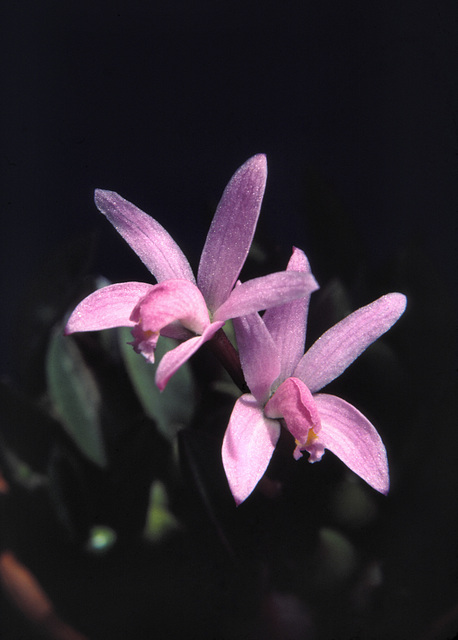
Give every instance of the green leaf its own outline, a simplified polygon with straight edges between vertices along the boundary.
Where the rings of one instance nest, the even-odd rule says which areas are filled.
[[[138,398],[146,414],[156,422],[159,430],[169,441],[173,440],[179,430],[188,425],[194,413],[196,402],[195,387],[190,365],[186,362],[171,378],[163,392],[159,391],[154,380],[158,363],[165,353],[176,346],[176,341],[161,336],[158,342],[155,355],[156,362],[152,364],[143,357],[135,352],[129,342],[132,342],[132,336],[129,328],[120,328],[119,333],[120,347],[127,371]]]
[[[106,553],[115,545],[117,538],[116,532],[110,527],[102,525],[98,525],[91,528],[86,546],[86,549],[90,552],[96,554],[102,554]]]
[[[180,527],[179,520],[168,510],[168,500],[165,487],[161,481],[154,481],[151,487],[150,499],[146,523],[144,531],[144,536],[150,541],[154,543],[162,540],[170,533],[176,530]]]
[[[336,489],[330,504],[332,511],[340,524],[359,530],[372,522],[377,517],[377,507],[371,491],[366,488],[366,485],[359,481],[360,479],[350,475],[348,480],[344,480]]]
[[[47,477],[43,474],[38,473],[26,462],[17,456],[16,453],[4,446],[2,441],[0,438],[0,445],[2,453],[2,463],[4,467],[9,473],[14,482],[15,482],[29,490],[33,490],[47,484]]]
[[[97,383],[90,369],[87,365],[73,338],[64,336],[60,326],[53,332],[47,354],[46,367],[48,390],[55,412],[60,419],[64,429],[80,450],[87,458],[100,467],[108,465],[103,442],[101,426],[101,398]]]
[[[341,584],[351,576],[355,568],[357,560],[356,551],[352,544],[340,531],[326,527],[322,527],[319,532],[319,549],[317,563],[317,581],[319,585],[326,588],[335,586]]]

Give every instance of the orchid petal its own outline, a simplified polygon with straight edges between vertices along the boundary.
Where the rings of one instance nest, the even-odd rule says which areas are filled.
[[[195,283],[195,279],[188,261],[176,243],[164,228],[153,218],[114,192],[98,189],[95,192],[95,202],[97,207],[108,219],[120,234],[137,254],[158,282],[169,279],[184,279]]]
[[[158,366],[156,373],[156,384],[160,391],[163,391],[172,376],[188,359],[224,325],[224,322],[214,322],[206,328],[202,336],[192,337],[165,354],[162,358]]]
[[[93,292],[79,303],[72,313],[65,328],[65,334],[84,331],[94,331],[122,326],[133,326],[134,322],[130,318],[133,309],[138,302],[142,298],[152,289],[153,285],[139,282],[129,282],[109,285]]]
[[[254,396],[261,404],[265,403],[269,395],[271,386],[280,373],[280,361],[275,344],[261,317],[256,313],[238,318],[235,318],[233,322],[243,371],[246,383]]]
[[[338,457],[354,472],[379,492],[386,495],[389,489],[389,476],[386,450],[378,433],[369,420],[350,404],[338,397],[326,394],[318,394],[313,397],[320,414],[322,427],[318,439],[323,446],[331,451]]]
[[[262,409],[253,396],[249,394],[245,394],[236,401],[224,438],[222,448],[222,456],[223,464],[231,492],[237,505],[243,502],[251,493],[265,472],[271,458],[280,434],[280,425],[278,421],[269,419],[264,416]]]
[[[307,441],[310,429],[317,435],[321,429],[319,412],[313,397],[307,387],[298,379],[290,377],[280,385],[267,403],[264,412],[267,417],[272,418],[283,418],[288,429],[295,439],[299,446]]]
[[[281,361],[281,371],[279,377],[279,383],[287,379],[293,372],[304,352],[308,310],[311,293],[319,287],[316,283],[316,288],[310,290],[304,297],[292,301],[283,305],[269,308],[263,316],[263,320],[272,336],[280,355]],[[287,271],[296,271],[311,274],[310,265],[303,251],[293,247],[293,252],[287,267]]]
[[[250,314],[269,307],[281,305],[307,295],[317,287],[315,280],[311,274],[301,273],[293,271],[283,271],[265,276],[252,279],[236,287],[225,302],[221,305],[214,314],[214,320],[224,320]]]
[[[193,336],[192,332],[184,327],[178,322],[173,322],[166,326],[161,329],[160,334],[165,337],[180,341],[186,340]]]
[[[210,311],[215,311],[228,297],[239,275],[247,256],[252,240],[260,211],[267,175],[267,165],[265,156],[260,154],[251,158],[238,169],[226,187],[213,218],[202,253],[197,278],[198,285],[206,300]]]
[[[314,394],[341,374],[368,346],[382,335],[397,321],[404,311],[406,306],[406,297],[399,293],[390,293],[352,313],[327,331],[312,345],[299,362],[294,372],[294,376],[302,380]]]
[[[159,332],[164,327],[175,321],[180,321],[184,327],[195,333],[201,334],[210,323],[208,311],[203,297],[197,286],[186,280],[167,280],[151,287],[146,296],[140,300],[132,312],[131,319],[135,322],[140,322],[143,331]]]

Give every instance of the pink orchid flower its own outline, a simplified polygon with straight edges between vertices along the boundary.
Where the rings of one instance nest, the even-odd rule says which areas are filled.
[[[304,450],[308,452],[310,463],[320,460],[326,448],[332,451],[353,471],[379,492],[387,494],[389,487],[389,475],[385,448],[374,426],[353,406],[339,397],[318,392],[338,376],[373,342],[388,330],[405,311],[406,297],[399,293],[391,293],[352,313],[327,331],[304,354],[305,334],[310,293],[304,298],[267,310],[262,318],[256,313],[234,320],[241,362],[247,384],[252,394],[243,394],[236,402],[223,440],[222,459],[230,489],[237,504],[243,502],[251,493],[266,470],[278,440],[282,423],[290,431],[296,442],[294,457],[298,460]],[[295,248],[287,269],[310,274],[309,262],[302,251]]]
[[[155,348],[159,335],[178,339],[182,343],[164,355],[157,369],[156,384],[162,391],[170,378],[178,369],[201,345],[209,340],[229,319],[281,304],[307,294],[315,282],[310,274],[284,271],[253,279],[234,289],[234,285],[246,259],[256,227],[266,183],[267,165],[265,156],[260,154],[250,159],[238,169],[228,184],[220,201],[208,233],[201,257],[196,281],[188,261],[173,239],[158,222],[114,192],[102,190],[95,191],[95,203],[137,254],[156,279],[158,284],[135,282],[113,284],[99,289],[80,302],[71,315],[65,329],[66,334],[125,326],[132,327],[134,349],[153,363]]]

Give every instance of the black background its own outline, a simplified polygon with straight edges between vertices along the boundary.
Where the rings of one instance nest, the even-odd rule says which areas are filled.
[[[59,249],[96,231],[93,269],[114,281],[149,279],[146,270],[94,207],[93,189],[113,189],[158,219],[170,232],[196,267],[211,216],[229,177],[249,156],[263,151],[268,157],[269,177],[256,238],[267,252],[262,271],[286,263],[293,244],[304,250],[322,287],[336,276],[351,293],[352,306],[359,306],[392,289],[407,293],[410,307],[394,332],[406,386],[391,397],[368,401],[374,416],[382,419],[394,486],[383,527],[392,582],[399,585],[387,616],[398,640],[409,639],[408,620],[431,625],[455,608],[458,558],[456,514],[458,447],[453,389],[457,382],[453,338],[456,333],[458,173],[457,96],[458,16],[454,2],[337,2],[333,0],[270,2],[216,0],[148,2],[122,0],[87,2],[17,0],[3,4],[0,12],[1,116],[0,172],[2,313],[1,318],[1,375],[14,378],[20,336],[35,330],[24,302],[45,262]]]
[[[333,1],[276,3],[247,1],[89,2],[25,2],[4,3],[1,13],[2,150],[1,154],[2,276],[2,343],[6,348],[12,328],[21,322],[14,310],[34,271],[59,244],[96,227],[101,232],[100,269],[110,278],[132,279],[132,271],[115,267],[129,258],[93,205],[93,188],[111,188],[159,218],[196,263],[210,216],[229,177],[251,154],[267,153],[270,174],[259,230],[274,238],[287,254],[294,243],[316,258],[313,244],[305,195],[310,172],[321,179],[341,205],[372,262],[379,263],[414,241],[438,272],[449,288],[456,285],[457,141],[457,14],[454,2],[347,3]],[[322,242],[324,254],[311,265],[318,274],[328,260],[326,242]],[[341,251],[351,261],[352,242]],[[3,373],[15,364],[2,359]]]

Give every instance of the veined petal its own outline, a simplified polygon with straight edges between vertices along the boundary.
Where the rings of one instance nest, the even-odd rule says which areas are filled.
[[[152,289],[153,285],[139,282],[128,282],[109,285],[93,292],[79,303],[72,313],[65,328],[66,335],[76,332],[87,331],[93,331],[122,326],[131,326],[135,324],[130,318],[133,309],[138,302],[142,298]]]
[[[208,310],[203,297],[197,286],[186,280],[167,280],[151,287],[146,296],[141,299],[132,311],[131,320],[141,324],[143,331],[157,332],[174,321],[180,321],[184,327],[195,333],[202,334],[210,322]]]
[[[264,155],[260,154],[251,158],[238,169],[226,187],[213,218],[202,253],[197,276],[198,285],[204,296],[210,311],[215,311],[228,297],[238,277],[247,255],[251,244],[260,211],[267,175],[267,163]]]
[[[222,456],[223,464],[231,492],[237,505],[243,502],[251,493],[265,472],[271,458],[280,434],[280,423],[276,420],[272,420],[265,417],[261,407],[253,396],[249,394],[245,394],[236,401],[224,438],[222,448]]]
[[[406,297],[399,293],[390,293],[352,313],[327,331],[312,345],[299,362],[294,372],[294,376],[300,378],[314,394],[337,377],[373,342],[386,332],[397,321],[404,311],[406,306]]]
[[[184,279],[195,283],[195,279],[188,261],[177,244],[168,233],[157,221],[135,206],[114,192],[98,189],[95,192],[95,202],[97,207],[108,219],[120,234],[124,238],[154,276],[158,282],[169,279]]]
[[[307,319],[310,298],[313,291],[319,288],[317,283],[315,288],[310,290],[305,296],[285,304],[267,309],[262,318],[276,345],[281,359],[281,369],[278,382],[282,382],[291,375],[304,353]],[[309,262],[303,251],[294,247],[293,252],[287,267],[287,271],[296,271],[311,274]]]
[[[214,320],[225,320],[250,314],[260,310],[283,304],[307,295],[317,288],[315,280],[311,274],[288,271],[283,271],[252,279],[236,287],[231,293],[229,297],[217,310],[214,314]]]
[[[290,377],[281,384],[269,400],[264,409],[265,415],[270,418],[283,418],[288,429],[297,442],[299,448],[307,442],[310,430],[311,428],[316,436],[321,431],[320,415],[313,397],[307,387],[298,379]]]
[[[166,353],[162,358],[158,366],[156,373],[156,384],[160,391],[163,391],[173,374],[199,349],[201,345],[208,341],[224,324],[224,322],[214,322],[207,327],[203,335],[191,338]]]
[[[386,495],[389,489],[389,476],[386,450],[378,433],[369,420],[350,404],[338,397],[326,394],[318,394],[313,397],[320,414],[322,427],[318,439],[323,446],[331,451],[345,463],[352,471],[358,475],[376,490]]]
[[[258,313],[247,315],[233,320],[241,363],[246,383],[254,396],[260,404],[264,404],[268,398],[271,386],[280,373],[280,359],[274,341]]]

